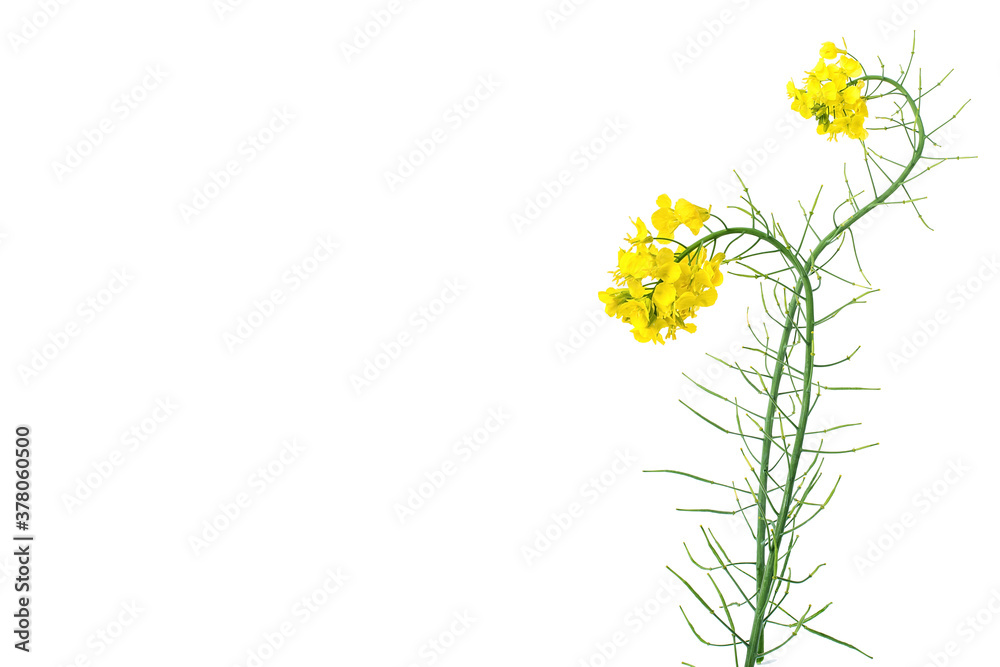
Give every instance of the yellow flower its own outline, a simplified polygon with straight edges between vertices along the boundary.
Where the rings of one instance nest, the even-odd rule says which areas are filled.
[[[843,90],[846,86],[849,78],[841,69],[831,67],[829,74],[830,81],[838,92]]]
[[[619,249],[618,270],[612,275],[623,284],[628,280],[632,278],[640,280],[651,276],[656,266],[656,257],[649,244],[635,243],[629,251]]]
[[[832,42],[824,42],[821,46],[819,53],[822,58],[828,59],[832,59],[836,58],[837,54],[844,54],[847,52],[840,49]]]
[[[798,111],[803,118],[809,118],[812,114],[813,107],[815,106],[815,95],[807,90],[802,90],[795,88],[794,83],[790,80],[786,85],[789,98],[792,99],[791,108],[794,111]]]
[[[634,299],[638,299],[644,296],[647,292],[646,288],[642,284],[641,280],[634,278],[629,278],[626,282],[630,296]]]
[[[869,133],[863,126],[865,117],[860,114],[855,114],[850,120],[846,132],[849,137],[861,140],[866,139]]]
[[[693,204],[684,199],[679,199],[674,209],[679,221],[690,229],[692,233],[696,234],[700,233],[701,228],[704,222],[708,220],[710,216],[710,210]]]
[[[659,250],[656,260],[656,268],[652,277],[663,281],[667,283],[672,283],[680,277],[682,269],[675,261],[674,254],[669,248],[664,247]]]
[[[721,265],[725,258],[721,252],[708,261],[706,249],[700,247],[679,260],[680,246],[676,251],[666,245],[667,241],[658,241],[650,237],[641,219],[636,219],[636,236],[625,236],[631,248],[619,250],[618,268],[613,274],[616,286],[598,294],[607,314],[631,325],[633,335],[638,342],[664,343],[665,338],[676,339],[677,330],[693,332],[698,328],[690,320],[697,316],[697,309],[714,305],[718,297],[717,288],[723,281]],[[657,199],[658,211],[653,214],[653,222],[673,231],[682,223],[697,234],[711,211],[679,198],[675,207],[669,197],[662,195]]]
[[[846,55],[846,50],[838,48],[833,42],[826,42],[820,48],[820,59],[812,70],[807,71],[804,80],[804,88],[796,88],[793,81],[786,84],[786,90],[792,102],[791,109],[798,112],[803,118],[814,117],[817,121],[817,133],[828,136],[829,140],[837,141],[840,134],[845,134],[850,138],[864,140],[869,135],[864,126],[864,120],[868,115],[866,100],[862,93],[864,82],[860,81],[848,85],[849,81],[863,72],[860,63]],[[828,63],[825,61],[834,59],[840,54],[838,63]]]
[[[856,114],[861,116],[867,118],[869,114],[868,111],[866,98],[862,97],[861,98],[856,106],[857,107],[855,110]]]
[[[828,130],[828,140],[838,141],[838,135],[842,133],[846,133],[849,127],[849,119],[843,115],[842,117],[834,119],[830,124]]]
[[[672,238],[678,227],[683,224],[695,234],[699,233],[704,222],[708,220],[710,210],[693,204],[685,199],[679,199],[674,207],[671,198],[664,194],[656,198],[659,209],[652,214],[652,223],[664,238]]]
[[[658,318],[645,324],[637,324],[633,327],[632,332],[636,340],[640,342],[647,342],[652,341],[655,343],[664,343],[663,335],[660,332],[667,324],[666,320]]]
[[[677,296],[677,290],[670,282],[661,282],[656,287],[653,292],[652,299],[653,303],[659,311],[668,313]]]
[[[856,85],[854,86],[850,86],[844,89],[843,94],[843,102],[846,107],[853,107],[860,101],[861,95],[861,87]]]
[[[821,58],[813,70],[805,72],[810,76],[820,81],[822,81],[830,78],[830,67],[834,66],[828,66],[825,61]]]
[[[840,94],[839,89],[833,81],[829,81],[823,84],[821,91],[822,93],[822,99],[827,103],[836,101]]]
[[[817,133],[822,135],[823,134],[827,134],[830,123],[829,116],[825,115],[817,116],[818,123],[817,128]]]
[[[639,217],[633,223],[636,227],[636,233],[635,237],[630,237],[626,235],[625,240],[631,244],[644,243],[648,243],[653,240],[644,222]]]
[[[627,301],[617,308],[616,313],[624,322],[633,324],[633,326],[648,326],[650,319],[650,304],[648,300],[644,299],[633,299]]]
[[[606,304],[605,309],[606,314],[613,317],[616,316],[618,307],[625,302],[627,298],[628,290],[611,288],[605,291],[599,292],[598,296],[601,302]]]
[[[716,287],[722,283],[721,263],[724,259],[724,255],[719,253],[713,257],[711,261],[706,262],[707,252],[703,247],[691,258],[691,262],[684,266],[682,278],[674,285],[680,287],[682,292],[676,301],[675,308],[679,311],[691,311],[680,314],[684,315],[695,316],[694,309],[704,306],[710,306],[715,303],[717,296]]]
[[[863,72],[863,69],[859,62],[845,55],[839,59],[839,66],[845,75],[852,78],[859,75]]]
[[[677,215],[672,207],[672,201],[667,195],[663,194],[658,197],[656,201],[658,208],[652,215],[651,219],[654,226],[662,235],[668,238],[672,237],[677,227],[680,223]]]

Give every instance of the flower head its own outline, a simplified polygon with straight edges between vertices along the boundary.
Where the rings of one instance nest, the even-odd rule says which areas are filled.
[[[651,219],[655,228],[666,238],[672,238],[677,228],[683,223],[692,233],[696,234],[700,233],[702,224],[709,219],[710,210],[693,204],[684,199],[680,199],[673,206],[671,198],[664,194],[657,198],[658,210],[653,213]]]
[[[847,51],[839,49],[833,42],[824,42],[821,46],[819,53],[822,58],[828,59],[832,59],[836,58],[837,54],[843,54]]]
[[[668,246],[675,231],[682,223],[697,235],[709,216],[709,210],[679,198],[675,206],[669,197],[662,195],[657,200],[658,210],[652,214],[653,225],[663,237],[652,238],[641,218],[634,221],[636,234],[625,238],[630,248],[619,250],[617,269],[612,272],[615,286],[598,294],[607,314],[631,325],[634,337],[641,342],[663,343],[665,337],[675,339],[677,330],[694,332],[697,326],[690,320],[696,317],[699,308],[713,305],[717,298],[716,288],[724,281],[721,269],[725,254],[719,253],[708,259],[708,252],[702,246],[687,252],[679,243],[676,251]]]
[[[790,80],[786,85],[786,90],[791,101],[791,109],[798,112],[803,118],[814,117],[817,121],[817,132],[828,136],[829,140],[836,141],[841,133],[852,139],[865,140],[869,133],[864,127],[864,120],[868,115],[866,99],[863,95],[864,81],[850,81],[864,72],[860,63],[847,55],[847,51],[839,48],[832,42],[825,42],[820,49],[820,59],[813,69],[805,72],[806,76],[803,80],[804,88],[799,88]],[[837,59],[839,54],[839,60],[835,63],[826,61]]]

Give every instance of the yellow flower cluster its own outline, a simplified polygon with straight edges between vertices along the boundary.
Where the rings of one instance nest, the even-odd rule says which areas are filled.
[[[709,210],[680,199],[674,207],[669,197],[662,195],[657,200],[658,209],[652,216],[653,225],[663,236],[653,238],[642,219],[635,220],[636,235],[624,237],[631,247],[619,250],[617,270],[611,272],[616,286],[599,293],[607,314],[633,326],[632,333],[639,342],[664,343],[664,337],[675,339],[677,329],[694,333],[696,325],[688,321],[696,316],[697,308],[713,305],[717,298],[716,288],[724,279],[720,269],[725,254],[719,253],[709,260],[705,248],[700,248],[681,259],[676,258],[682,247],[675,251],[666,246],[681,223],[697,235],[709,216]]]
[[[828,140],[837,140],[840,134],[845,134],[848,138],[863,140],[869,135],[863,124],[868,115],[866,100],[862,95],[864,80],[848,85],[848,80],[863,73],[859,62],[849,57],[846,51],[827,41],[820,48],[820,59],[814,69],[806,72],[807,76],[803,80],[806,87],[799,89],[790,80],[786,86],[792,110],[798,111],[803,118],[815,117],[818,122],[817,133],[828,135]],[[825,61],[836,59],[839,54],[838,63],[828,63]]]

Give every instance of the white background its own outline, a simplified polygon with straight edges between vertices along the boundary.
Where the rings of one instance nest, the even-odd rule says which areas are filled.
[[[976,2],[588,2],[555,23],[556,2],[406,1],[379,34],[349,59],[343,49],[388,2],[247,1],[222,13],[211,0],[153,3],[104,0],[60,4],[48,20],[33,0],[10,0],[4,7],[0,284],[3,432],[11,448],[16,424],[33,426],[34,651],[29,657],[11,649],[12,558],[2,556],[4,665],[246,665],[283,623],[294,632],[264,665],[590,665],[732,664],[731,654],[697,644],[676,607],[693,610],[703,631],[722,639],[663,568],[668,563],[709,587],[683,553],[683,540],[703,557],[698,515],[676,513],[675,506],[726,506],[732,499],[643,468],[676,468],[732,480],[747,475],[738,445],[684,409],[682,373],[717,378],[710,358],[747,343],[746,308],[760,303],[754,282],[729,277],[696,334],[662,346],[641,345],[596,302],[631,217],[649,216],[660,193],[687,198],[737,222],[729,170],[740,167],[759,206],[798,234],[798,204],[826,185],[816,215],[822,228],[845,195],[843,168],[864,188],[858,142],[827,143],[788,109],[784,83],[815,64],[819,43],[842,38],[870,68],[880,55],[892,73],[908,58],[914,28],[925,85],[957,70],[923,105],[930,128],[973,99],[944,136],[944,154],[979,155],[979,160],[946,163],[913,184],[932,233],[903,205],[878,218],[858,239],[867,277],[882,290],[817,332],[818,353],[829,361],[862,345],[853,361],[818,375],[819,382],[882,387],[881,392],[837,393],[820,403],[816,426],[862,421],[826,440],[839,449],[880,441],[878,448],[829,460],[824,485],[845,474],[830,509],[803,532],[795,576],[828,563],[790,602],[796,613],[835,601],[815,626],[873,653],[882,665],[922,665],[954,643],[946,664],[985,665],[1000,649],[1000,618],[986,610],[974,632],[964,619],[1000,603],[995,511],[997,282],[990,268],[1000,244],[995,207],[996,7]],[[777,656],[780,664],[861,665],[868,659],[824,641],[804,637]],[[405,522],[395,507],[450,461],[454,474]],[[284,299],[248,339],[233,347],[225,339],[276,289]],[[576,502],[583,512],[535,559],[523,550]],[[528,226],[512,222],[565,169],[569,184]],[[432,135],[445,140],[393,189],[385,177]],[[295,116],[251,161],[245,142],[268,126],[276,109]],[[219,515],[244,493],[250,503],[201,549],[191,545]],[[68,174],[56,167],[105,121],[111,131]],[[505,421],[470,458],[456,444],[485,425],[492,410]],[[706,522],[734,553],[747,548],[747,537],[724,517]],[[302,451],[263,486],[258,475],[292,438]],[[629,463],[596,496],[589,484],[621,456]],[[234,159],[241,171],[217,191],[211,178]],[[214,198],[197,216],[181,214],[207,186]],[[328,599],[321,586],[338,568],[349,580]],[[359,391],[351,379],[377,360],[382,368]],[[316,270],[300,286],[282,276],[302,265]],[[326,601],[307,616],[294,606],[312,594]],[[454,640],[448,634],[457,614],[475,620]],[[402,335],[409,341],[391,361],[378,356]],[[133,449],[124,435],[132,428],[151,432]],[[616,636],[625,640],[609,661],[600,654]],[[449,110],[478,93],[465,118]],[[716,390],[741,391],[731,380],[711,379]],[[320,237],[339,246],[331,257],[316,247]],[[943,313],[943,323],[921,336],[921,325]],[[179,406],[168,416],[155,410],[159,399]],[[832,289],[817,311],[837,306]]]

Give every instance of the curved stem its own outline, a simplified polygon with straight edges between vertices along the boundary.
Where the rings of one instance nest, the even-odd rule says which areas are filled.
[[[809,255],[806,267],[786,245],[769,234],[753,228],[729,228],[710,234],[687,247],[677,258],[682,259],[705,244],[723,236],[734,234],[749,234],[774,246],[796,270],[799,278],[788,308],[768,394],[769,400],[764,422],[758,497],[757,548],[756,570],[757,580],[756,602],[753,626],[747,648],[745,667],[750,667],[760,661],[763,650],[763,637],[769,603],[774,587],[782,539],[786,531],[797,472],[810,411],[812,380],[814,365],[814,330],[813,291],[809,276],[816,266],[819,256],[830,244],[866,214],[883,203],[902,186],[922,156],[926,136],[918,108],[912,97],[898,81],[881,75],[864,75],[854,81],[872,80],[887,83],[904,96],[914,116],[914,123],[918,139],[914,146],[912,158],[895,181],[882,193],[832,230]],[[788,467],[780,509],[774,523],[773,537],[768,541],[767,499],[770,464],[770,445],[773,440],[774,420],[789,342],[795,324],[800,299],[805,301],[805,360],[803,369],[801,411],[792,450],[788,457]]]
[[[911,159],[899,176],[884,192],[856,212],[827,235],[818,245],[811,255],[809,265],[815,265],[814,261],[825,247],[865,215],[879,205],[885,202],[906,180],[921,158],[926,140],[926,136],[919,109],[911,96],[898,81],[881,75],[868,75],[857,78],[853,81],[875,80],[888,83],[903,95],[914,116],[914,123],[917,131],[918,141],[914,147]]]
[[[770,444],[773,438],[774,416],[783,373],[785,356],[796,313],[797,302],[794,298],[789,307],[783,331],[769,393],[769,403],[765,418],[758,503],[757,564],[758,586],[757,607],[744,667],[752,667],[763,651],[763,635],[768,601],[771,595],[781,542],[785,529],[809,412],[814,353],[813,340],[813,322],[807,317],[808,339],[806,343],[807,359],[803,381],[801,415],[792,452],[789,461],[782,503],[775,524],[775,530],[771,547],[765,561],[764,548],[767,524],[766,513],[766,499]],[[890,84],[904,96],[913,114],[918,137],[911,159],[898,177],[886,190],[839,225],[820,241],[808,258],[808,270],[812,272],[822,251],[861,218],[886,200],[900,188],[921,158],[926,138],[918,107],[911,96],[898,81],[880,75],[867,75],[856,80],[875,80]],[[806,276],[795,287],[796,299],[805,285],[807,289],[811,286]]]
[[[784,532],[794,488],[794,480],[808,419],[814,360],[813,343],[814,312],[812,286],[805,268],[797,257],[780,241],[771,235],[754,228],[735,227],[710,234],[690,246],[677,257],[678,261],[703,244],[726,235],[735,234],[747,234],[771,244],[795,269],[798,275],[795,298],[791,302],[779,349],[769,397],[769,403],[765,419],[765,437],[763,443],[758,498],[757,565],[757,601],[753,628],[747,652],[747,666],[755,663],[762,641],[764,615],[774,581],[781,536]],[[803,371],[803,409],[798,423],[794,449],[789,461],[789,471],[782,503],[775,527],[773,546],[765,564],[766,509],[770,443],[774,414],[777,403],[784,358],[799,298],[804,298],[806,323],[804,339],[806,354]]]

